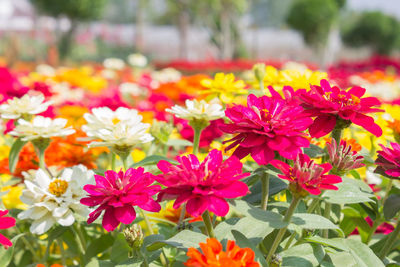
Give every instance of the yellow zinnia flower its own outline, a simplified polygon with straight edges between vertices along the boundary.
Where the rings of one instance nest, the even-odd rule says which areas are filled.
[[[234,100],[235,96],[243,94],[247,94],[249,92],[245,88],[246,85],[243,80],[235,80],[235,76],[231,73],[227,74],[221,73],[217,73],[213,79],[205,79],[201,81],[202,86],[208,89],[204,90],[200,93],[207,94],[209,99],[217,97],[225,104],[230,103]]]

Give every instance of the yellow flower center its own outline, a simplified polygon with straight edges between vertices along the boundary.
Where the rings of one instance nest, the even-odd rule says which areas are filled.
[[[117,118],[114,118],[112,121],[112,122],[114,125],[120,122],[121,120]]]
[[[54,195],[58,197],[59,197],[65,193],[68,187],[68,182],[65,181],[60,179],[56,179],[50,183],[49,188],[49,192]]]

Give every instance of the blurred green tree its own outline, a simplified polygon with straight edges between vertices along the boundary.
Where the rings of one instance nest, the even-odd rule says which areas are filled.
[[[393,17],[374,10],[373,12],[365,12],[356,17],[354,22],[350,24],[347,28],[343,28],[342,34],[342,38],[345,44],[352,47],[370,46],[374,52],[381,54],[389,54],[396,46],[400,40],[400,35],[399,22]]]
[[[324,50],[330,33],[338,18],[340,9],[345,5],[345,0],[296,0],[292,5],[286,20],[288,25],[301,33],[306,43],[315,49],[322,64],[324,61]]]
[[[73,38],[79,22],[90,21],[99,18],[102,14],[104,7],[108,0],[62,0],[64,1],[56,0],[30,0],[38,12],[45,15],[51,16],[55,18],[59,18],[63,16],[67,17],[70,21],[71,25],[68,31],[59,35],[58,40],[58,47],[60,58],[63,59],[68,55],[70,51]]]

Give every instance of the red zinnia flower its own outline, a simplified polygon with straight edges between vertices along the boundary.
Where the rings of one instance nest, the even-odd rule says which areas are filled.
[[[366,97],[362,98],[366,91],[365,89],[357,86],[353,87],[349,91],[341,90],[337,86],[331,87],[328,81],[324,80],[321,80],[321,86],[311,85],[311,90],[307,92],[303,89],[299,90],[299,95],[302,102],[302,105],[310,116],[317,117],[309,129],[310,135],[313,137],[321,137],[331,132],[336,126],[338,119],[343,121],[345,123],[353,123],[362,127],[378,137],[382,135],[382,129],[375,123],[373,118],[365,114],[384,111],[380,109],[372,108],[381,104],[377,98],[373,97]]]
[[[321,193],[320,189],[326,189],[337,190],[338,188],[333,185],[342,181],[341,177],[334,175],[324,174],[331,170],[332,166],[328,163],[321,164],[317,164],[312,160],[305,154],[298,154],[298,155],[292,167],[285,163],[276,159],[270,163],[275,167],[281,170],[283,174],[279,174],[278,177],[289,181],[291,185],[295,192],[299,192],[303,191],[303,189],[314,195],[317,195]]]
[[[105,172],[105,176],[95,175],[96,186],[89,184],[84,186],[84,190],[88,192],[89,196],[81,199],[81,204],[92,207],[99,205],[96,210],[89,214],[88,225],[96,220],[104,210],[105,211],[102,223],[103,227],[108,231],[113,231],[120,223],[129,224],[136,218],[135,205],[147,211],[157,212],[162,208],[152,197],[162,188],[158,185],[152,185],[154,181],[154,177],[151,173],[145,172],[141,167],[136,169],[130,168],[126,172],[120,171],[119,173],[109,170]]]
[[[221,243],[216,239],[212,238],[208,238],[206,243],[199,243],[202,252],[192,247],[188,249],[187,256],[190,258],[183,264],[190,267],[218,267],[222,266],[239,267],[260,267],[259,263],[255,262],[255,255],[254,251],[249,248],[241,248],[235,244],[235,242],[231,240],[228,240],[226,251],[224,251]]]
[[[195,217],[200,216],[206,209],[214,213],[218,216],[225,216],[229,210],[229,205],[224,198],[234,198],[246,195],[249,189],[245,183],[237,180],[244,178],[250,173],[242,173],[242,163],[235,157],[231,157],[224,161],[220,150],[212,150],[201,164],[196,156],[191,154],[187,157],[177,157],[177,161],[181,164],[176,166],[166,161],[160,161],[157,166],[164,173],[156,177],[158,182],[168,187],[160,192],[158,196],[158,201],[172,199],[176,199],[173,206],[177,210],[183,203],[187,203],[186,208],[188,213]]]
[[[391,143],[392,149],[389,148],[382,145],[379,145],[382,147],[382,151],[378,151],[378,157],[375,162],[378,166],[375,171],[376,172],[387,177],[391,178],[400,179],[400,144],[395,143]]]
[[[14,218],[10,217],[3,217],[8,214],[8,210],[3,210],[5,211],[0,210],[0,229],[6,229],[15,226],[16,222],[16,221]],[[11,246],[12,246],[12,242],[7,238],[1,234],[0,235],[0,244],[2,244],[6,249]]]
[[[220,126],[224,132],[231,134],[238,134],[227,142],[234,141],[225,149],[228,150],[238,146],[233,154],[240,159],[250,154],[255,161],[260,165],[264,165],[270,162],[275,156],[275,151],[285,158],[294,159],[299,152],[301,152],[301,147],[309,147],[309,141],[304,132],[312,122],[312,119],[306,116],[302,107],[290,103],[295,103],[292,99],[288,100],[284,99],[279,94],[274,94],[273,98],[267,96],[257,97],[254,95],[249,95],[247,101],[247,107],[239,105],[226,109],[225,115],[231,119],[232,123]]]

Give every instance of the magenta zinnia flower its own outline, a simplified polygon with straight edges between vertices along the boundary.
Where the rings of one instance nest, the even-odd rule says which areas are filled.
[[[155,176],[150,173],[146,172],[141,167],[136,169],[130,168],[126,172],[120,171],[119,173],[109,170],[105,172],[105,176],[95,175],[96,185],[85,185],[84,190],[89,193],[89,196],[81,199],[81,204],[92,207],[99,206],[97,209],[90,213],[87,222],[89,224],[96,220],[104,210],[105,211],[102,223],[103,227],[108,231],[113,231],[120,223],[129,224],[136,218],[135,205],[147,211],[158,212],[161,208],[159,204],[152,197],[162,188],[158,185],[153,185]]]
[[[309,142],[304,132],[312,122],[312,119],[305,115],[302,107],[298,105],[293,105],[294,101],[288,101],[282,98],[278,93],[270,97],[266,96],[258,97],[254,95],[249,95],[247,99],[247,106],[236,105],[226,110],[225,114],[233,123],[222,125],[221,128],[224,132],[231,134],[236,134],[236,136],[226,142],[234,141],[225,150],[229,150],[237,146],[233,154],[240,159],[250,154],[255,161],[261,165],[268,164],[275,156],[275,151],[285,158],[294,159],[299,152],[301,152],[301,147],[309,147]]]
[[[389,148],[382,145],[379,145],[382,147],[382,151],[378,151],[378,157],[375,162],[378,166],[375,171],[376,172],[387,177],[391,178],[400,179],[400,144],[395,143],[391,143],[392,149]]]
[[[362,127],[366,130],[379,137],[382,135],[382,130],[374,121],[374,119],[365,114],[384,111],[380,109],[372,108],[381,104],[377,98],[373,97],[366,97],[362,98],[366,91],[365,89],[357,86],[353,87],[349,91],[341,90],[337,86],[331,87],[328,81],[324,80],[321,80],[321,86],[311,85],[311,90],[307,92],[303,89],[299,90],[300,97],[302,102],[302,106],[306,109],[309,115],[316,118],[310,127],[309,130],[311,136],[316,138],[324,136],[331,132],[335,127],[339,119],[345,124],[353,123]]]
[[[242,173],[242,163],[235,157],[231,157],[224,161],[220,150],[212,150],[207,156],[201,164],[196,156],[192,154],[186,157],[177,157],[177,161],[181,164],[176,166],[166,161],[160,161],[157,166],[163,173],[156,178],[158,182],[168,187],[161,191],[158,196],[158,201],[176,199],[173,206],[174,209],[178,209],[183,203],[186,203],[186,209],[189,214],[195,217],[200,216],[205,210],[209,210],[218,216],[225,216],[229,210],[229,206],[225,198],[234,198],[246,195],[249,191],[247,185],[239,180],[249,175],[249,173]]]
[[[270,163],[275,167],[279,169],[284,174],[279,174],[278,177],[289,181],[291,190],[297,192],[301,192],[305,190],[314,195],[318,195],[321,193],[320,189],[326,189],[337,190],[338,188],[333,185],[342,181],[341,177],[336,175],[324,174],[331,170],[332,166],[328,163],[321,164],[317,164],[312,160],[305,154],[298,154],[298,155],[292,167],[285,163],[276,159]]]
[[[3,217],[8,214],[8,210],[3,210],[5,211],[0,210],[0,229],[6,229],[15,226],[16,222],[16,221],[14,218],[10,217]],[[0,235],[0,244],[2,244],[6,249],[11,246],[12,246],[12,242],[7,238],[1,234]]]

